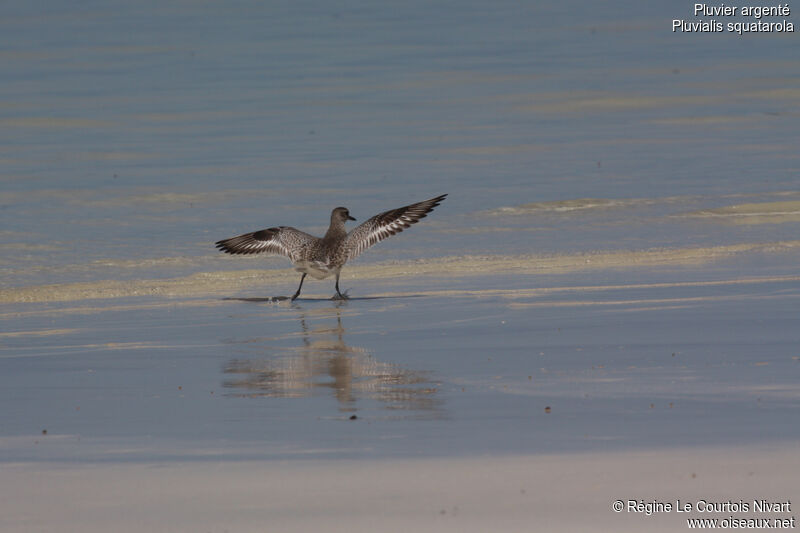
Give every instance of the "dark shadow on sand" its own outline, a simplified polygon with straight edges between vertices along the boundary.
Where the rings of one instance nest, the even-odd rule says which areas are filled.
[[[427,296],[423,294],[412,294],[410,295],[386,296],[377,296],[351,297],[344,300],[340,299],[324,298],[306,298],[300,297],[293,301],[297,302],[332,302],[343,303],[353,301],[380,300],[389,299],[419,298]],[[261,303],[272,303],[284,301],[289,301],[291,297],[285,296],[275,296],[273,297],[226,297],[221,299],[224,301],[237,301]]]

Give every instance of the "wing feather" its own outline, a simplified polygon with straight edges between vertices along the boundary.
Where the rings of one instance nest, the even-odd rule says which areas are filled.
[[[215,246],[221,251],[232,254],[249,254],[266,253],[286,256],[294,262],[303,258],[303,252],[316,242],[317,238],[292,227],[280,226],[245,234],[216,242]]]
[[[344,244],[348,260],[355,258],[368,248],[379,242],[408,228],[423,218],[444,200],[448,194],[445,194],[431,199],[381,213],[369,219],[355,228],[347,235]]]

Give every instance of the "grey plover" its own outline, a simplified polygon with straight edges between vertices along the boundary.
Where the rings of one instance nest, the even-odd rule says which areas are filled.
[[[373,245],[408,228],[423,218],[444,200],[447,194],[381,213],[372,217],[348,233],[344,224],[349,220],[355,221],[346,207],[336,207],[331,214],[330,225],[324,237],[318,238],[292,227],[278,226],[222,240],[215,243],[219,250],[232,254],[246,254],[267,253],[287,256],[292,262],[296,271],[302,272],[300,283],[291,300],[295,300],[299,295],[307,274],[319,280],[335,275],[336,279],[334,299],[347,299],[346,294],[342,294],[339,288],[340,271],[345,264]]]

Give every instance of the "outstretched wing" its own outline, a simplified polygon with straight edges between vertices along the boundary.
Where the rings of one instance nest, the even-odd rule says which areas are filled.
[[[280,226],[245,234],[216,242],[215,246],[221,251],[232,254],[247,254],[266,253],[284,255],[294,262],[301,259],[304,250],[313,245],[317,238],[292,227]]]
[[[356,257],[368,248],[377,243],[408,228],[423,218],[444,200],[447,194],[445,194],[428,200],[384,212],[374,216],[355,228],[347,235],[344,244],[348,260]]]

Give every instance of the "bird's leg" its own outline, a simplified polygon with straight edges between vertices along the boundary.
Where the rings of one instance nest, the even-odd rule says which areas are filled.
[[[345,300],[349,299],[347,295],[340,292],[339,285],[339,278],[340,274],[338,272],[336,275],[336,285],[335,283],[336,295],[331,299],[338,300]]]
[[[305,273],[304,272],[301,278],[299,286],[295,294],[291,297],[291,301],[294,301],[299,295],[300,294],[303,283],[304,280],[307,274]]]

